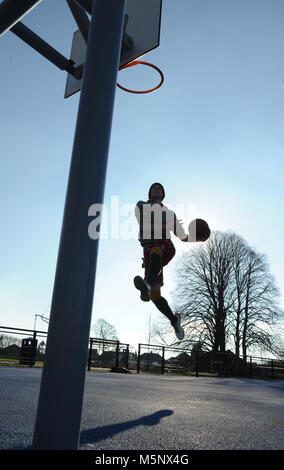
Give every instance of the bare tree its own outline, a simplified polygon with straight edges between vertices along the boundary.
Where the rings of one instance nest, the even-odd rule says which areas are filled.
[[[158,321],[153,322],[152,327],[153,336],[155,339],[155,343],[156,345],[165,346],[173,346],[177,343],[176,338],[173,342],[173,337],[175,337],[172,326],[170,325],[169,320],[165,317],[161,316]]]
[[[151,313],[150,313],[148,317],[148,319],[146,325],[144,337],[147,344],[151,344],[155,336],[154,326]]]
[[[45,341],[41,341],[38,345],[38,349],[37,347],[39,354],[44,354],[46,349],[46,345]]]
[[[274,353],[277,349],[277,343],[274,331],[278,324],[282,314],[278,301],[280,296],[273,277],[269,271],[269,267],[264,255],[256,253],[253,249],[248,249],[243,278],[244,299],[241,319],[242,321],[242,354],[246,358],[248,348],[253,349],[258,348]]]
[[[161,315],[154,321],[150,312],[147,322],[144,334],[145,341],[149,344],[164,346],[172,346],[173,342],[172,340],[174,335],[172,326],[170,324],[168,319],[162,315]]]
[[[246,357],[248,349],[261,348],[267,351],[275,351],[277,347],[275,328],[284,314],[278,306],[279,293],[264,256],[253,251],[244,240],[236,234],[229,232],[214,232],[205,244],[194,247],[179,260],[176,274],[175,309],[182,314],[186,332],[186,339],[201,342],[209,349],[224,352],[228,342],[234,342],[236,355],[239,355],[242,347],[242,353]]]
[[[19,338],[7,335],[0,335],[0,348],[5,348],[10,346],[13,345],[21,346],[21,339],[19,339]]]
[[[247,253],[249,249],[248,244],[239,236],[235,237],[233,263],[233,273],[231,281],[231,288],[233,303],[230,319],[230,330],[234,343],[236,355],[239,357],[242,339],[242,321],[243,307],[245,299],[246,281],[246,269]]]
[[[105,340],[111,340],[118,341],[118,336],[115,327],[107,322],[107,321],[101,318],[99,318],[96,322],[94,326],[92,327],[92,331],[95,337],[98,338]]]
[[[234,239],[229,233],[214,232],[206,243],[193,248],[180,259],[176,275],[176,286],[175,294],[176,304],[176,309],[182,313],[185,324],[185,327],[190,334],[190,340],[202,343],[214,351],[225,351],[225,347],[227,331],[227,316],[231,309],[233,300],[230,294],[231,287],[230,282],[233,269],[232,255]]]

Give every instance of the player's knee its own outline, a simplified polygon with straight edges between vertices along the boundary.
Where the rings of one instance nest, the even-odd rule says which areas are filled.
[[[158,254],[156,255],[162,256],[162,249],[158,247],[152,247],[150,251],[150,257],[153,254]]]
[[[161,296],[161,294],[160,289],[152,289],[151,291],[150,298],[153,302],[157,301]]]

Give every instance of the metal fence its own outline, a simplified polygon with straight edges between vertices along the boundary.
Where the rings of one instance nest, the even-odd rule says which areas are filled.
[[[206,376],[240,377],[257,378],[284,379],[284,361],[276,358],[268,358],[249,356],[237,356],[229,351],[224,353],[220,352],[204,351],[190,348],[176,347],[170,347],[140,343],[138,346],[137,373],[144,372],[153,372],[163,374],[179,374],[199,376]]]
[[[96,338],[90,338],[86,366],[88,370],[97,369],[106,369],[126,371],[149,372],[161,374],[179,374],[199,376],[204,375],[231,377],[238,377],[280,379],[284,379],[284,363],[283,359],[248,356],[237,356],[228,350],[226,353],[197,350],[193,346],[181,347],[170,347],[139,343],[138,348],[138,353],[128,344],[112,340]],[[17,365],[33,367],[40,367],[44,364],[47,332],[36,330],[6,327],[0,326],[0,365]]]
[[[45,355],[45,349],[47,334],[46,332],[27,329],[6,327],[0,326],[0,365],[24,365],[32,367],[42,365]]]
[[[0,326],[0,365],[20,365],[32,367],[41,367],[45,359],[45,352],[47,337],[47,332],[35,330],[6,327]],[[137,359],[137,354],[133,353],[128,344],[112,340],[103,340],[99,338],[89,338],[88,356],[86,366],[90,370],[94,368],[128,369],[129,368],[136,369]]]
[[[114,370],[123,369],[127,370],[132,369],[136,369],[137,359],[137,354],[133,353],[130,348],[129,344],[118,342],[120,341],[109,340],[105,340],[97,338],[90,338],[89,344],[88,365],[88,370],[91,370],[93,368],[110,368]]]

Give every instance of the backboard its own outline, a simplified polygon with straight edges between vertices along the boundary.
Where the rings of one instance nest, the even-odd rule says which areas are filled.
[[[159,46],[160,40],[161,13],[162,5],[162,0],[127,0],[126,5],[126,9],[124,37],[120,62],[120,67],[134,60]],[[79,29],[74,33],[71,50],[70,59],[76,64],[73,66],[77,67],[85,63],[85,59],[87,46]],[[64,97],[66,98],[81,90],[81,79],[77,80],[74,76],[68,73]]]

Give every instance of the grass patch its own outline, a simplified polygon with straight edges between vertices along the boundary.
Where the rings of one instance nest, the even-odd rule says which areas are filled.
[[[30,365],[28,364],[20,364],[19,362],[20,360],[21,359],[0,357],[0,366],[4,366],[23,367],[30,367]],[[43,362],[41,361],[36,361],[33,367],[39,367],[39,368],[43,367]]]

